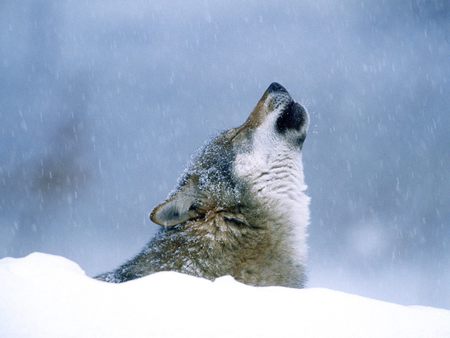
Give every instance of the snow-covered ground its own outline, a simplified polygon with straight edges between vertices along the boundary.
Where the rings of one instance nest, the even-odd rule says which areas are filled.
[[[252,287],[241,284],[228,277],[220,278],[213,282],[172,272],[159,273],[137,280],[122,284],[110,284],[93,280],[75,263],[61,257],[38,253],[34,253],[24,258],[17,259],[7,258],[0,260],[0,337],[185,337],[400,337],[450,337],[450,311],[436,308],[398,305],[326,289],[292,289],[280,287]]]

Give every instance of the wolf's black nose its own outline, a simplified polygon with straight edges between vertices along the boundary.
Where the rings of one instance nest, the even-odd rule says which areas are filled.
[[[287,90],[281,85],[278,83],[274,82],[268,87],[267,91],[270,93],[279,92],[286,92],[287,94]]]

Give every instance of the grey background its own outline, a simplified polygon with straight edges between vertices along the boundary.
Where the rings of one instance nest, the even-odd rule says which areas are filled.
[[[312,200],[310,235],[309,286],[323,286],[405,304],[423,304],[450,308],[450,133],[450,5],[448,1],[395,0],[391,1],[98,1],[2,0],[0,4],[0,256],[20,257],[36,250],[62,255],[78,262],[90,275],[113,268],[140,250],[157,229],[147,218],[149,211],[169,193],[192,153],[217,131],[241,124],[271,81],[279,81],[310,110],[311,125],[304,149],[305,174]]]

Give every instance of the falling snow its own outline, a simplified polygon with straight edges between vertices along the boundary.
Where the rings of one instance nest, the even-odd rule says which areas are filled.
[[[450,308],[450,181],[449,177],[450,75],[449,53],[450,6],[447,0],[363,1],[201,1],[112,1],[2,0],[0,12],[0,257],[21,257],[35,251],[61,255],[77,262],[90,276],[113,268],[138,252],[158,229],[148,219],[148,212],[165,198],[191,155],[208,138],[227,128],[239,126],[263,91],[273,80],[281,83],[310,111],[310,131],[303,148],[305,179],[311,199],[309,286],[331,288],[408,305],[417,304]]]

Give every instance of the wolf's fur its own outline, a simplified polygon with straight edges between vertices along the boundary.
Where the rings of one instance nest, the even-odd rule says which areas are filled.
[[[115,270],[96,277],[111,282],[124,282],[156,272],[171,270],[211,279],[225,275],[231,275],[239,281],[253,285],[276,285],[302,288],[305,279],[304,266],[307,252],[306,233],[309,216],[309,199],[306,195],[301,158],[301,150],[308,126],[308,114],[302,106],[294,102],[286,90],[279,84],[273,83],[266,91],[245,123],[240,127],[223,132],[205,146],[180,179],[178,186],[166,201],[156,207],[151,214],[151,219],[162,227],[141,253]]]

